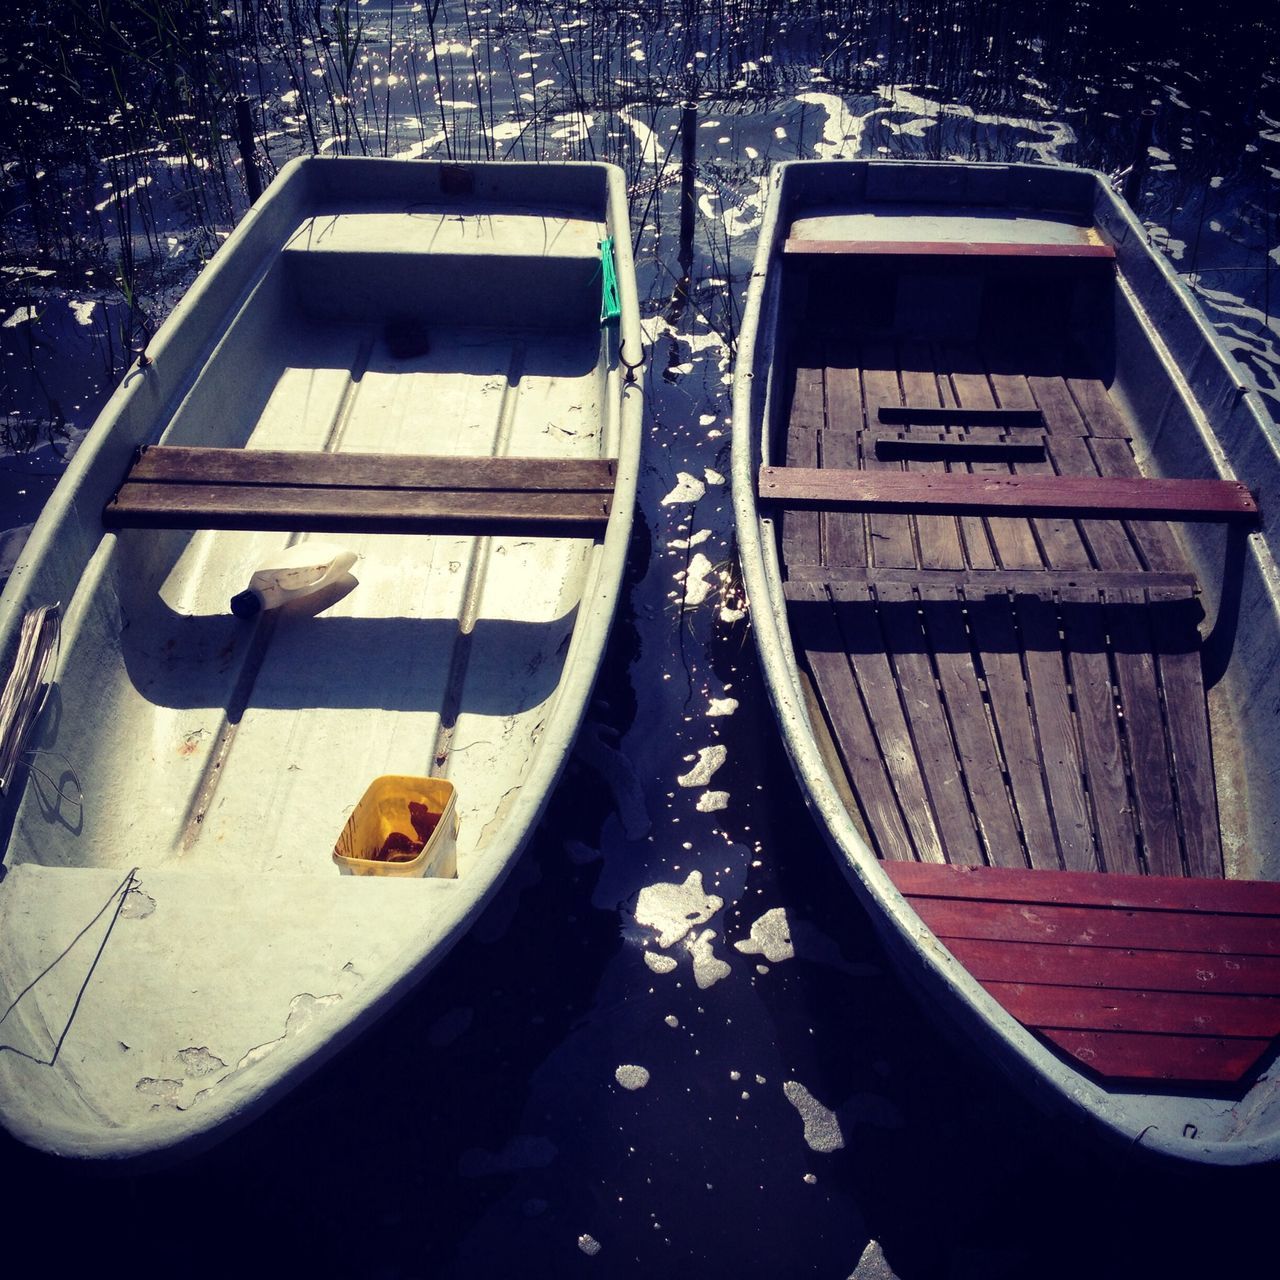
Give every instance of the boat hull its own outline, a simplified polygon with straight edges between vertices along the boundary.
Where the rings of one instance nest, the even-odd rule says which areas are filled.
[[[3,800],[6,878],[0,884],[5,984],[3,1123],[25,1142],[63,1155],[156,1160],[213,1141],[256,1114],[423,978],[475,920],[529,840],[576,739],[617,604],[634,503],[642,391],[619,356],[638,359],[640,333],[621,173],[609,165],[443,164],[308,159],[288,166],[166,321],[93,427],[29,540],[0,603],[0,652],[8,654],[25,611],[60,600],[65,620],[53,695],[33,737],[32,769]],[[334,538],[359,555],[351,579],[245,624],[227,609],[258,563],[317,525],[251,515],[220,527],[103,529],[103,513],[141,446],[182,447],[389,459],[531,458],[531,466],[611,459],[612,496],[596,526],[543,534],[507,517],[512,498],[482,494],[479,522],[388,522],[380,511],[335,522]],[[457,788],[457,878],[341,877],[330,855],[367,784],[382,775],[444,776]],[[601,241],[613,237],[622,317],[601,325]]]
[[[1142,424],[1131,445],[1146,474],[1240,480],[1263,494],[1277,478],[1277,433],[1173,271],[1149,249],[1141,225],[1095,173],[1037,166],[875,162],[798,162],[775,169],[744,323],[735,382],[734,499],[740,555],[766,684],[798,779],[815,817],[903,973],[936,1014],[983,1050],[1040,1105],[1131,1146],[1190,1163],[1247,1164],[1274,1161],[1280,1153],[1280,1099],[1274,1044],[1242,1085],[1194,1086],[1107,1078],[1052,1047],[1014,1016],[925,923],[881,861],[893,835],[869,825],[867,796],[853,797],[820,696],[821,675],[795,634],[797,601],[820,598],[848,621],[871,585],[882,627],[894,625],[887,602],[914,591],[911,626],[944,575],[936,570],[861,569],[860,586],[837,587],[817,568],[803,582],[804,530],[786,505],[761,499],[767,468],[796,463],[791,393],[814,326],[837,330],[843,313],[871,341],[914,342],[945,349],[991,323],[990,295],[1026,313],[1022,328],[1044,321],[1044,297],[1068,301],[1069,324],[1105,338],[1104,384],[1126,417]],[[1273,513],[1264,509],[1260,528],[1232,535],[1219,525],[1180,526],[1177,545],[1197,577],[1208,620],[1205,661],[1226,875],[1257,880],[1280,879],[1269,831],[1275,820],[1269,717],[1275,694],[1264,652],[1273,643],[1278,620]],[[901,799],[903,840],[917,841],[916,859],[964,860],[949,847],[920,851],[932,836],[908,799]],[[1034,255],[1049,287],[1038,299],[1012,286],[1019,260]],[[825,517],[813,545],[823,562],[852,526]],[[906,528],[906,515],[866,516],[880,547]],[[1028,576],[1005,587],[958,559],[971,582],[1016,599]],[[996,286],[985,294],[963,285],[975,257],[984,261]],[[911,402],[913,383],[901,364],[885,403]],[[909,287],[883,285],[899,261],[910,258],[917,273]],[[926,555],[923,531],[903,543],[911,565]],[[999,570],[1012,559],[998,527],[990,536]],[[885,413],[879,426],[868,417],[867,438],[895,434]],[[936,362],[938,384],[963,389],[960,377]],[[937,665],[924,695],[945,689],[947,672]],[[846,669],[864,660],[862,643],[849,642]],[[862,373],[867,414],[873,413],[873,375]],[[825,412],[830,425],[839,388],[827,383]],[[975,848],[995,865],[980,821]],[[1005,685],[991,695],[997,721]],[[1069,848],[1049,865],[1071,867]],[[1106,833],[1085,836],[1100,850]],[[967,440],[993,430],[986,420]],[[1036,865],[1034,841],[1022,855]]]

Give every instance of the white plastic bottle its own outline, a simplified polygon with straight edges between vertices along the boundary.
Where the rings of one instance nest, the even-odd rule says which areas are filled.
[[[274,609],[290,601],[313,593],[330,584],[347,573],[357,559],[357,554],[337,544],[318,541],[306,541],[282,549],[257,568],[251,577],[248,588],[232,597],[229,607],[236,616],[246,619],[255,617],[260,611]]]

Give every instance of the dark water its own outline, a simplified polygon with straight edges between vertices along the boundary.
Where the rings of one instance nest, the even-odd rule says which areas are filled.
[[[408,1002],[254,1126],[208,1154],[164,1173],[108,1178],[0,1144],[10,1234],[37,1223],[40,1266],[58,1275],[83,1254],[144,1275],[186,1269],[366,1276],[621,1275],[939,1277],[1270,1275],[1276,1177],[1173,1177],[1051,1126],[948,1040],[901,990],[799,797],[774,733],[735,586],[728,477],[729,369],[770,164],[794,157],[876,155],[1085,163],[1116,173],[1131,161],[1139,111],[1158,113],[1139,211],[1279,417],[1280,120],[1275,6],[1069,3],[745,4],[367,5],[116,5],[117,45],[104,37],[98,7],[64,1],[1,15],[6,60],[0,352],[9,452],[0,459],[0,531],[29,524],[121,370],[246,204],[227,98],[250,96],[264,171],[310,149],[432,156],[613,159],[627,168],[651,366],[640,501],[627,592],[584,741],[542,829],[484,920]],[[637,917],[662,892],[676,905],[692,873],[723,905],[665,948]],[[679,244],[678,105],[697,98],[698,218],[688,251]],[[783,913],[795,955],[759,944]],[[601,772],[608,764],[626,782],[617,800]]]

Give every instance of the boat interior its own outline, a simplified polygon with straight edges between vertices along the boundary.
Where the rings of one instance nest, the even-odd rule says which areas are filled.
[[[297,205],[262,272],[232,310],[191,380],[175,388],[141,460],[109,477],[108,527],[67,604],[56,704],[38,745],[67,763],[62,782],[35,777],[15,816],[10,861],[57,867],[159,867],[337,875],[328,853],[365,786],[380,774],[448,776],[458,788],[461,873],[525,777],[561,679],[609,509],[606,495],[593,524],[553,537],[509,514],[557,468],[612,467],[620,435],[616,330],[600,325],[604,207],[524,208],[463,190],[423,201],[419,175],[391,175],[405,190],[340,203],[341,185]],[[359,553],[351,578],[323,594],[247,623],[230,615],[228,601],[272,552],[315,533]],[[520,460],[521,479],[499,491],[482,483],[489,458]],[[436,514],[445,472],[453,478],[451,519]],[[318,480],[300,474],[320,454],[332,474]],[[138,380],[167,377],[163,351]],[[397,486],[398,461],[426,474]],[[260,468],[274,456],[277,483],[267,484]],[[213,456],[229,483],[212,484]],[[551,509],[574,495],[551,492]],[[425,515],[411,505],[428,490]]]
[[[857,214],[797,218],[780,255],[773,429],[760,479],[795,477],[779,510],[779,556],[791,635],[813,731],[855,827],[926,924],[1017,1019],[1099,1076],[1237,1086],[1252,1077],[1280,1028],[1275,952],[1277,887],[1224,881],[1260,875],[1243,818],[1240,733],[1223,685],[1234,633],[1230,577],[1242,556],[1249,519],[1218,509],[1222,481],[1193,481],[1177,523],[1159,519],[1158,487],[1142,471],[1152,443],[1130,401],[1116,393],[1116,266],[1089,219],[1064,216],[1020,241],[1017,220],[1004,210],[969,211],[949,242],[907,243],[901,218],[883,239]],[[1221,572],[1208,619],[1183,522],[1214,522]],[[1207,1019],[1195,966],[1212,967],[1210,989],[1226,993]],[[1252,970],[1248,982],[1218,981],[1232,965]]]

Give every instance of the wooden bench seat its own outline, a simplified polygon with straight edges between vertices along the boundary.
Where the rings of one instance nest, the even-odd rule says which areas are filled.
[[[144,447],[102,516],[106,528],[185,528],[548,536],[600,536],[609,517],[616,472],[615,460],[320,453],[169,446]]]
[[[1235,481],[1114,476],[1091,476],[987,474],[869,471],[834,467],[762,466],[759,473],[759,496],[790,506],[894,514],[989,515],[1045,517],[1242,522],[1257,522],[1258,505],[1245,485]]]
[[[995,999],[1022,1024],[1090,1070],[1104,1077],[1234,1084],[1247,1075],[1280,1034],[1280,883],[938,865],[899,861],[883,867],[925,923]]]
[[[831,255],[877,257],[989,258],[1040,259],[1077,259],[1113,262],[1116,256],[1114,248],[1108,244],[1086,242],[1058,243],[965,241],[849,240],[814,240],[791,237],[784,244],[784,254],[790,257]]]

